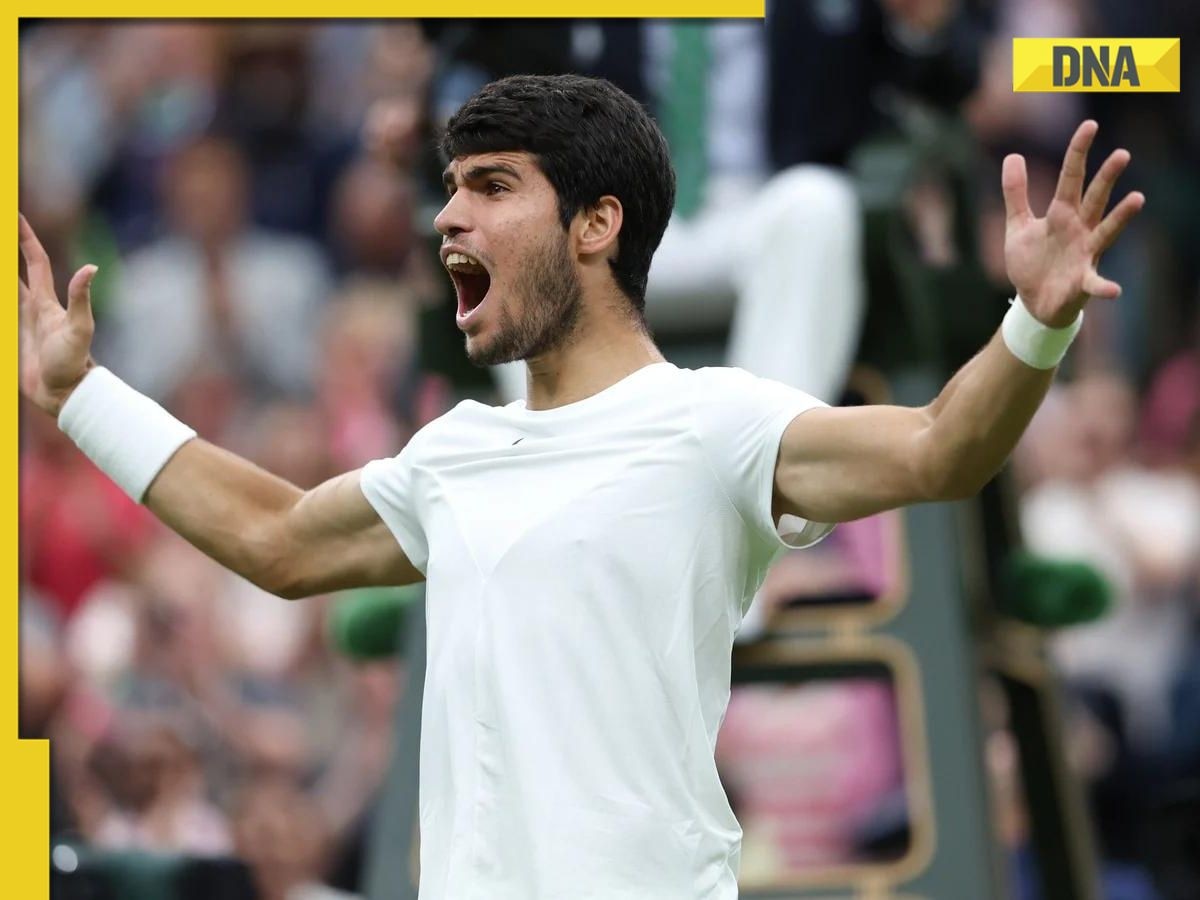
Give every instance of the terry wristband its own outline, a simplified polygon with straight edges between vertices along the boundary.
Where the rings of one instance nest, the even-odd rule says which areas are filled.
[[[95,367],[87,373],[68,398],[59,412],[58,427],[75,442],[81,451],[139,504],[157,474],[182,445],[196,436],[196,432],[173,416],[158,404],[126,384],[104,367]]]
[[[1002,322],[1001,331],[1004,342],[1010,351],[1026,365],[1043,370],[1054,368],[1059,364],[1082,326],[1083,316],[1082,310],[1072,324],[1062,328],[1051,328],[1041,323],[1028,310],[1018,294],[1011,303],[1010,307]]]

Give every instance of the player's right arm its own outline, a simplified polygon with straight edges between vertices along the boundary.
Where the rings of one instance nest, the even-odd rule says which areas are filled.
[[[217,561],[274,594],[291,598],[359,586],[405,584],[423,579],[361,491],[359,471],[340,476],[306,492],[235,455],[202,440],[192,439],[183,444],[157,473],[142,500],[168,526]],[[19,218],[20,247],[28,279],[19,279],[20,388],[24,396],[55,418],[92,367],[90,348],[94,327],[88,289],[96,267],[86,265],[71,278],[65,310],[55,294],[50,261],[26,219]]]
[[[423,580],[361,490],[359,470],[337,476],[306,492],[249,462],[204,440],[193,439],[181,447],[156,477],[146,495],[145,504],[163,522],[209,556],[273,594],[291,599],[360,586],[405,584]]]

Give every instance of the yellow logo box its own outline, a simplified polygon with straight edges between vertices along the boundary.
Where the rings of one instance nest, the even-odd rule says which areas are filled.
[[[1013,38],[1013,92],[1178,92],[1180,88],[1180,38],[1129,39],[1121,38]]]

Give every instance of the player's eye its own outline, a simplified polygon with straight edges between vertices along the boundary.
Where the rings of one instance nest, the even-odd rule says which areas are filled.
[[[509,192],[507,186],[499,182],[493,181],[488,183],[485,189],[485,193],[488,195],[496,195],[505,192]]]

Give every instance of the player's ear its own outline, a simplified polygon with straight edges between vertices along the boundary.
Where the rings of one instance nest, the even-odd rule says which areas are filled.
[[[600,254],[608,256],[616,252],[617,240],[623,220],[623,208],[616,196],[604,195],[592,206],[581,212],[577,240],[578,252],[582,255],[591,255]]]

